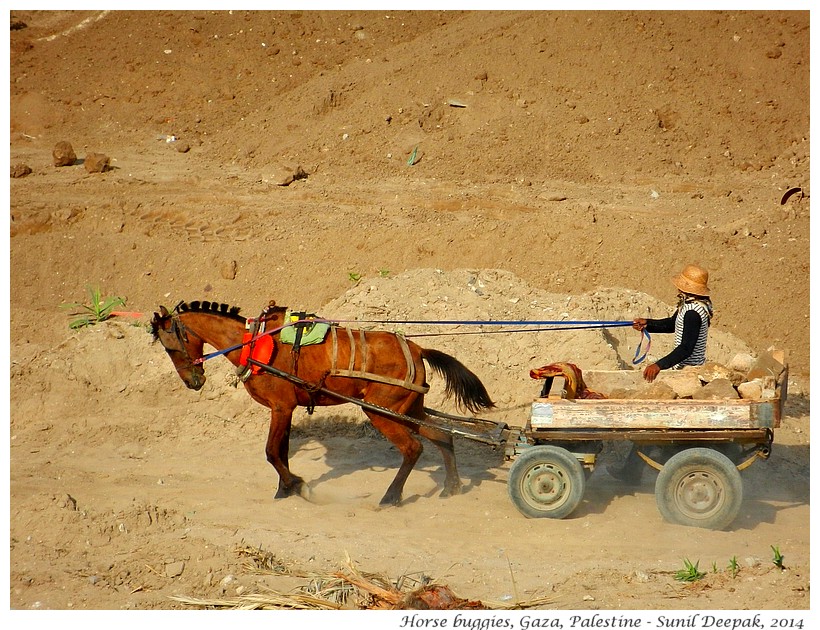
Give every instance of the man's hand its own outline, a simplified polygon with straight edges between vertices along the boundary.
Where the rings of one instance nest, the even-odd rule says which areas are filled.
[[[649,382],[653,382],[661,370],[659,366],[655,362],[644,369],[643,375],[645,380]]]
[[[642,331],[646,328],[647,322],[646,318],[635,318],[633,321],[632,326],[635,330]]]

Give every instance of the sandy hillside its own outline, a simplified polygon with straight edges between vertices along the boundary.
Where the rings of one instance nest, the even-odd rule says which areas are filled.
[[[809,609],[809,464],[810,352],[809,13],[805,12],[219,12],[14,11],[10,11],[10,604],[12,609],[190,609],[179,597],[231,601],[270,589],[285,593],[345,567],[348,555],[361,570],[411,582],[426,574],[467,599],[502,605],[530,601],[540,608],[622,610]],[[669,314],[676,294],[668,279],[688,262],[708,268],[716,311],[708,353],[717,362],[775,347],[789,351],[789,398],[771,457],[744,470],[744,502],[737,520],[724,532],[666,524],[656,508],[653,471],[629,489],[606,473],[624,445],[606,445],[579,509],[567,520],[526,519],[512,506],[505,489],[511,463],[488,445],[457,439],[462,495],[439,499],[443,473],[437,451],[428,445],[397,508],[377,508],[398,464],[398,453],[350,406],[296,412],[291,466],[311,484],[314,499],[273,499],[277,478],[263,455],[268,413],[232,384],[233,368],[221,358],[207,363],[208,383],[199,393],[187,390],[144,325],[157,308],[200,299],[230,304],[252,317],[269,301],[342,319],[620,320]],[[452,354],[478,374],[498,405],[491,418],[521,427],[538,388],[528,370],[553,361],[571,361],[585,369],[630,369],[638,334],[626,329],[424,337],[417,342]],[[63,303],[88,303],[88,286],[122,298],[137,316],[70,331]],[[688,559],[708,574],[692,585],[673,578]],[[452,412],[440,382],[431,376],[430,406]],[[53,153],[58,142],[70,143],[76,159],[56,168]],[[655,336],[651,356],[663,356],[671,341]],[[105,172],[90,172],[96,153],[109,159]],[[784,554],[785,571],[774,566],[773,547]],[[442,332],[422,326],[406,334]]]

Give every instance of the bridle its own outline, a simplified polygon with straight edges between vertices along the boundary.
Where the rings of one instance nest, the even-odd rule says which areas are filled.
[[[171,328],[169,332],[175,337],[178,343],[179,348],[170,348],[160,341],[167,352],[174,352],[182,354],[187,364],[182,367],[193,371],[197,366],[202,364],[202,360],[193,360],[190,355],[187,348],[188,338],[189,333],[204,342],[204,339],[196,333],[187,329],[179,318],[176,312],[169,314],[171,322]]]

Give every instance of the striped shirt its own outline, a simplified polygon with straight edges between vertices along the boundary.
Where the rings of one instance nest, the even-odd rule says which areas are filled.
[[[686,365],[703,365],[706,360],[706,346],[711,315],[708,305],[702,302],[690,299],[682,304],[672,316],[661,319],[647,319],[646,330],[651,333],[675,333],[675,348],[668,354],[655,362],[661,369],[680,368]]]
[[[684,318],[687,311],[694,311],[701,317],[701,323],[696,343],[694,348],[690,355],[674,367],[691,366],[696,366],[703,365],[706,361],[706,349],[710,317],[705,305],[696,301],[685,303],[678,311],[675,317],[675,341],[676,345],[680,345],[683,340]]]

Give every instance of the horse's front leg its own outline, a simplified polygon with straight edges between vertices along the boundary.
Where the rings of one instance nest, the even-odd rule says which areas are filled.
[[[380,502],[381,506],[394,505],[400,505],[404,485],[410,473],[421,455],[423,448],[421,443],[406,426],[386,417],[379,415],[372,411],[365,410],[365,414],[370,418],[372,425],[384,435],[389,441],[393,443],[402,455],[403,460],[392,482]]]
[[[292,419],[293,408],[284,408],[275,404],[271,409],[271,419],[265,452],[267,460],[275,469],[279,477],[279,485],[275,498],[284,498],[295,494],[304,495],[307,490],[307,485],[302,478],[291,473],[288,460],[289,452],[289,442]]]

